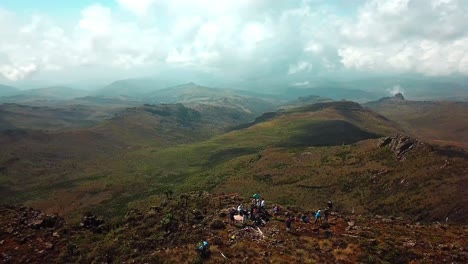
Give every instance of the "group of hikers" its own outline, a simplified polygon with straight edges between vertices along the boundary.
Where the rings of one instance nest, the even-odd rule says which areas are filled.
[[[266,202],[264,198],[260,198],[260,197],[257,193],[253,198],[249,208],[244,207],[242,203],[237,206],[237,209],[233,207],[230,209],[229,214],[230,224],[234,226],[236,219],[236,214],[238,217],[237,219],[241,219],[241,220],[244,225],[247,224],[248,219],[257,225],[261,226],[265,225],[269,220],[270,215],[266,209]]]
[[[254,194],[252,201],[248,208],[241,203],[236,207],[238,208],[232,207],[229,211],[229,216],[230,224],[234,225],[236,221],[242,221],[243,225],[247,224],[248,219],[258,226],[264,226],[269,221],[270,213],[268,212],[265,199],[261,198],[259,194]],[[319,209],[313,212],[314,220],[312,224],[319,225],[323,223],[328,223],[328,219],[333,209],[333,205],[332,201],[328,201],[327,206],[324,210]],[[295,222],[312,223],[312,221],[306,213],[304,213],[298,218],[297,216],[287,215],[285,222],[287,232],[291,232],[292,223]],[[197,250],[202,258],[208,257],[210,254],[208,242],[202,240],[197,246]],[[274,205],[273,210],[274,216],[280,215],[281,209],[278,205]]]
[[[248,220],[252,221],[255,225],[261,226],[265,225],[269,220],[270,215],[266,207],[266,202],[264,198],[261,198],[259,194],[254,194],[252,201],[249,208],[244,207],[242,203],[237,206],[237,208],[234,207],[230,209],[229,214],[230,224],[234,225],[236,221],[242,221],[242,224],[246,224]],[[305,223],[312,223],[316,225],[319,225],[323,223],[328,223],[329,217],[333,209],[333,205],[332,201],[328,201],[326,208],[322,210],[318,209],[314,211],[312,215],[313,219],[310,218],[308,214],[304,213],[299,217],[297,216],[287,215],[285,222],[286,226],[286,230],[289,232],[291,229],[292,223],[301,221]],[[273,205],[273,213],[275,217],[280,213],[281,209],[278,205]]]
[[[328,218],[333,209],[333,203],[330,201],[328,201],[327,206],[323,211],[320,209],[316,210],[313,214],[315,219],[313,224],[318,225],[324,223],[328,223]],[[311,221],[309,217],[305,212],[304,214],[302,214],[300,218],[293,216],[288,215],[285,221],[286,228],[287,232],[290,232],[291,230],[292,223],[295,222],[301,221],[305,223],[311,223]]]

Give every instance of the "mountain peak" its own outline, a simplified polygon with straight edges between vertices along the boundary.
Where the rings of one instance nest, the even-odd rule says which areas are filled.
[[[397,93],[394,95],[394,99],[402,100],[406,100],[405,99],[402,93]]]

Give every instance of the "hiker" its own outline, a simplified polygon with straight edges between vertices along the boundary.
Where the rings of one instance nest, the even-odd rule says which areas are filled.
[[[302,222],[307,223],[309,223],[309,217],[305,214],[303,214],[301,218]]]
[[[330,210],[330,212],[333,208],[333,204],[331,200],[329,200],[327,204],[327,205]]]
[[[243,205],[241,204],[239,204],[237,208],[238,214],[242,216],[243,216]]]
[[[254,200],[253,198],[252,203],[252,205],[257,206],[261,205],[260,204],[260,195],[256,193],[253,195]]]
[[[315,214],[315,220],[314,224],[318,224],[316,223],[320,222],[321,213],[320,209],[318,209]]]
[[[242,217],[242,223],[244,227],[247,223],[248,217],[249,217],[248,214],[248,211],[247,210],[243,210],[241,216],[242,214],[243,219]]]
[[[276,205],[274,205],[273,209],[275,217],[277,215],[279,211],[279,207]]]
[[[254,218],[254,210],[255,210],[254,206],[251,206],[250,211],[250,219],[253,220]]]
[[[286,231],[289,232],[291,231],[291,227],[293,220],[289,215],[286,219],[285,223],[286,225]]]
[[[235,220],[234,216],[236,211],[235,208],[231,208],[230,213],[229,211],[230,223],[232,225],[234,225],[235,221]]]
[[[327,223],[328,223],[328,217],[330,213],[330,209],[328,206],[324,211],[323,216],[324,214],[324,222]]]
[[[197,247],[201,258],[205,258],[209,257],[210,253],[211,253],[209,249],[209,245],[207,241],[203,241],[203,242],[198,243]]]
[[[260,206],[262,209],[266,209],[266,200],[265,202],[264,198],[261,198]]]

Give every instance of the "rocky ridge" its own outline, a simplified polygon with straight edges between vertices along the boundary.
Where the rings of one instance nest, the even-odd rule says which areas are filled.
[[[373,215],[363,216],[351,214],[345,215],[334,211],[328,223],[315,224],[298,221],[293,223],[292,232],[286,232],[284,222],[286,215],[300,217],[303,213],[312,216],[312,212],[299,208],[284,207],[277,215],[272,215],[264,225],[257,226],[253,222],[229,224],[227,210],[241,203],[248,204],[249,201],[235,194],[219,195],[204,193],[192,193],[166,199],[151,205],[145,205],[137,210],[130,210],[122,220],[106,224],[103,219],[90,214],[85,215],[80,223],[74,224],[66,223],[57,215],[46,215],[36,210],[24,207],[4,206],[0,207],[0,262],[5,263],[199,263],[290,263],[294,262],[305,263],[309,262],[332,263],[464,263],[468,260],[467,227],[442,223],[423,224],[396,217]],[[195,249],[195,244],[203,240],[210,242],[212,255],[207,259],[201,259]]]

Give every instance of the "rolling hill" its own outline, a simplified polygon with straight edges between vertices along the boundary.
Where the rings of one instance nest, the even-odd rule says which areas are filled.
[[[242,112],[211,106],[201,106],[196,110],[179,104],[167,105],[146,105],[127,109],[114,114],[111,118],[98,122],[94,119],[90,127],[83,128],[89,108],[77,109],[70,108],[71,114],[62,109],[3,104],[5,111],[1,112],[5,116],[0,134],[2,149],[0,156],[0,178],[2,199],[26,201],[34,197],[48,196],[63,186],[75,186],[73,182],[86,182],[87,178],[96,179],[93,173],[99,172],[101,168],[107,168],[108,159],[118,159],[124,153],[139,148],[154,147],[158,148],[204,140],[229,128],[247,120],[249,116]],[[73,126],[82,126],[79,128],[69,129]],[[49,126],[53,128],[44,132]],[[82,193],[78,188],[73,190]],[[12,196],[12,192],[18,194]],[[74,207],[70,206],[67,211]]]
[[[339,211],[403,216],[420,221],[444,220],[448,215],[452,221],[463,223],[468,213],[463,207],[467,202],[463,193],[467,186],[468,155],[456,150],[434,148],[420,141],[403,136],[383,137],[403,133],[398,125],[386,118],[354,102],[343,101],[321,103],[267,113],[252,122],[224,134],[223,129],[243,119],[234,119],[241,113],[233,113],[225,107],[216,115],[213,106],[205,106],[206,116],[201,109],[197,110],[180,105],[148,105],[129,109],[92,128],[67,132],[45,133],[26,131],[5,131],[2,135],[2,146],[6,146],[1,158],[2,199],[24,203],[52,212],[58,212],[72,219],[81,212],[90,210],[109,217],[121,217],[131,204],[148,202],[154,196],[169,190],[179,193],[194,191],[208,191],[216,193],[237,192],[245,196],[260,191],[268,200],[290,206],[301,206],[308,210],[319,207],[321,200],[334,199]],[[209,125],[219,123],[217,130]]]
[[[186,105],[198,105],[198,104],[215,106],[226,107],[234,109],[239,109],[254,116],[259,115],[266,111],[274,110],[277,103],[277,101],[261,99],[258,97],[252,96],[252,93],[240,90],[222,89],[204,87],[193,83],[186,84],[159,90],[147,95],[145,100],[152,103],[182,103]]]
[[[136,98],[144,98],[145,95],[159,89],[167,88],[167,83],[150,79],[127,79],[125,80],[119,80],[112,83],[102,88],[97,90],[94,94],[94,96],[111,98],[116,97],[122,96]]]
[[[456,221],[463,222],[467,213],[463,208],[463,191],[467,184],[467,154],[435,149],[419,141],[401,137],[391,138],[398,150],[383,145],[379,137],[400,132],[391,121],[355,103],[347,102],[333,102],[282,111],[244,128],[227,133],[202,142],[165,148],[146,148],[126,153],[123,158],[109,162],[114,169],[106,170],[107,176],[115,185],[126,185],[124,180],[132,174],[132,184],[137,192],[127,190],[123,196],[116,196],[103,207],[98,207],[98,212],[112,215],[125,208],[129,202],[141,200],[169,189],[179,192],[206,190],[214,192],[237,192],[243,195],[260,192],[273,202],[310,208],[319,206],[316,200],[337,199],[340,209],[349,211],[353,208],[358,212],[411,216],[419,221],[443,220],[448,215]],[[445,188],[437,188],[443,183]]]
[[[106,119],[111,117],[123,107],[115,107],[76,105],[61,106],[57,107],[37,106],[31,106],[12,103],[5,103],[0,105],[0,131],[11,129],[51,130],[58,130],[80,128],[93,126]]]
[[[332,85],[330,86],[314,86],[294,87],[290,87],[281,91],[282,95],[290,100],[295,99],[299,97],[303,97],[313,95],[319,96],[336,100],[348,100],[355,101],[360,103],[377,99],[379,97],[378,93],[371,92],[360,89],[344,87],[339,85]]]

